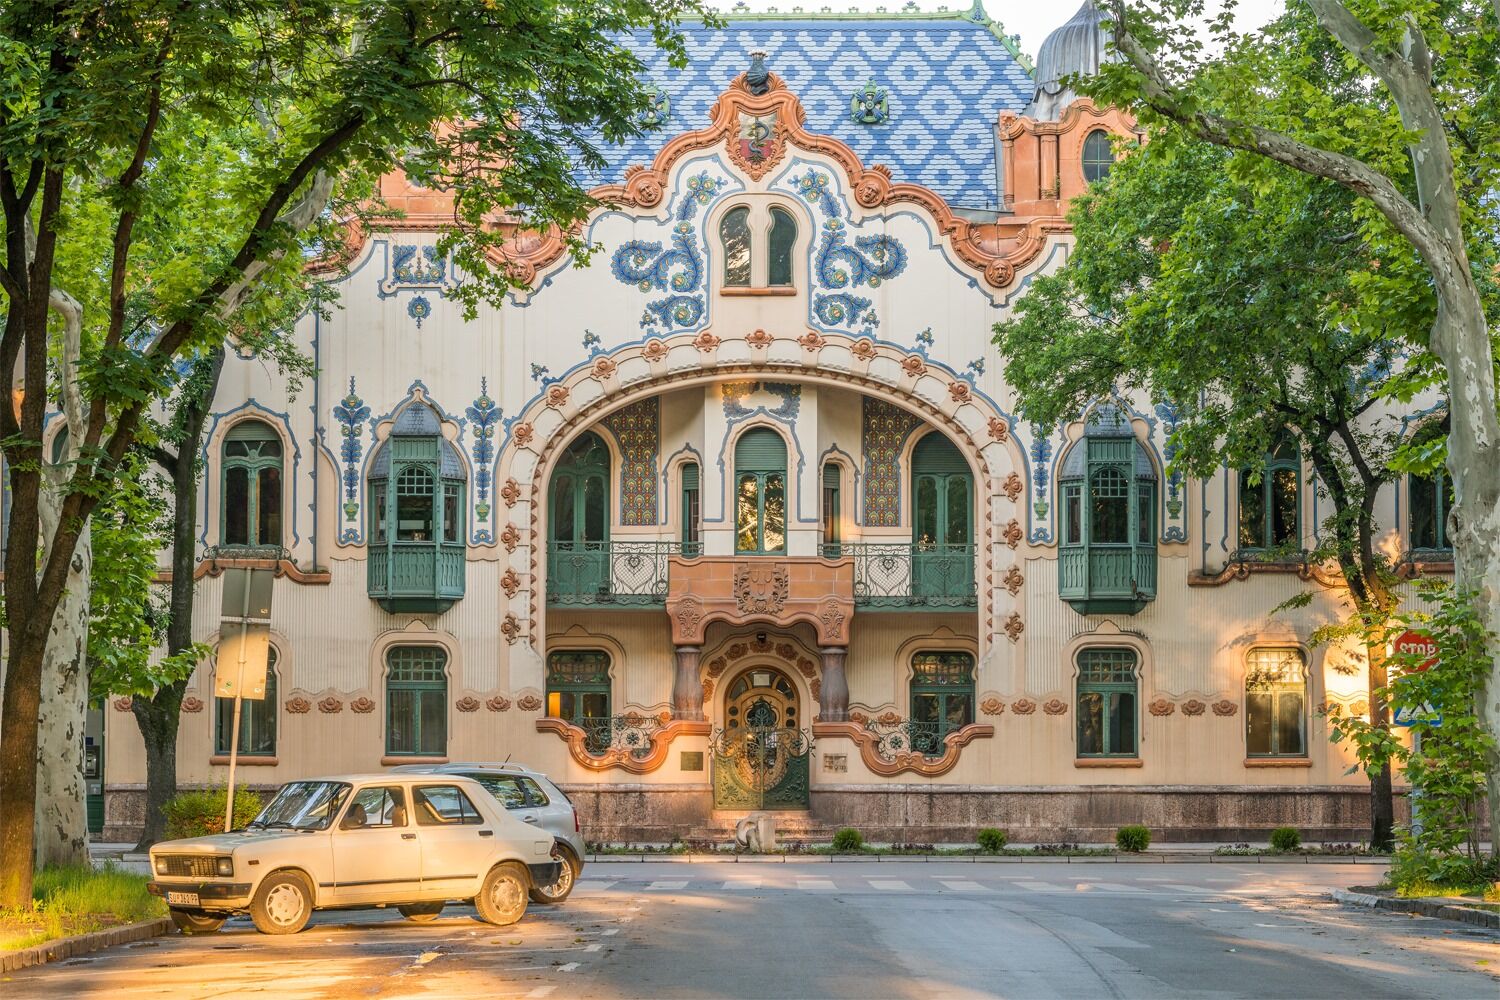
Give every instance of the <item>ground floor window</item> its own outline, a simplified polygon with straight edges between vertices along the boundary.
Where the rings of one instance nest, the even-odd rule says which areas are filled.
[[[967,652],[925,651],[914,655],[911,687],[911,743],[913,748],[927,755],[939,756],[944,753],[944,739],[950,733],[972,723],[974,719],[974,657]]]
[[[588,731],[591,749],[601,742],[606,747],[609,742],[609,721],[611,716],[610,657],[604,650],[563,650],[550,653],[548,657],[547,684],[547,716],[567,721]]]
[[[277,711],[278,706],[275,647],[268,648],[265,696],[262,700],[242,699],[238,748],[238,755],[271,757],[276,755]],[[227,756],[231,751],[234,705],[234,698],[216,698],[215,723],[215,753]]]
[[[1138,657],[1131,648],[1094,647],[1082,650],[1077,655],[1078,679],[1077,683],[1078,729],[1077,753],[1081,757],[1134,757],[1138,751],[1137,717],[1138,681],[1136,672]]]
[[[1252,649],[1247,658],[1246,685],[1246,743],[1248,756],[1304,756],[1306,752],[1306,663],[1302,651],[1296,647]]]
[[[446,670],[447,654],[443,648],[432,646],[395,646],[387,654],[387,753],[391,755],[444,755],[446,751],[447,696]]]

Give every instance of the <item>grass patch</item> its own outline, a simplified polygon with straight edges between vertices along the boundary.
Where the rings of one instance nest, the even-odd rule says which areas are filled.
[[[101,869],[85,866],[56,867],[44,869],[35,875],[32,907],[21,910],[0,911],[0,950],[18,950],[61,938],[167,915],[165,904],[146,892],[147,878],[107,865]]]
[[[1480,885],[1441,885],[1427,880],[1419,880],[1394,888],[1395,895],[1402,898],[1465,897],[1478,901],[1496,902],[1500,900],[1500,893],[1494,886]]]

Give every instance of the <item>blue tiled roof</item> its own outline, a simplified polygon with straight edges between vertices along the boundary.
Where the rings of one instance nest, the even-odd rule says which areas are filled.
[[[647,165],[670,137],[708,125],[713,104],[732,79],[748,67],[750,51],[766,51],[766,64],[798,96],[806,113],[806,130],[835,136],[854,149],[866,166],[885,164],[897,180],[920,183],[941,194],[953,207],[997,209],[994,125],[1001,110],[1021,111],[1031,97],[1031,77],[1011,49],[987,24],[964,18],[826,17],[729,20],[725,28],[708,30],[700,24],[682,26],[690,62],[684,70],[674,70],[646,34],[629,40],[654,81],[670,95],[670,119],[663,129],[605,151],[611,166],[589,183],[617,183],[628,165]],[[877,126],[851,122],[850,99],[871,78],[888,92],[889,120]]]

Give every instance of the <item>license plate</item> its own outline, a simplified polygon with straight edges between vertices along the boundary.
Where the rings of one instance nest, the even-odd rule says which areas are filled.
[[[167,904],[189,906],[198,906],[200,903],[200,898],[198,893],[190,892],[175,892],[169,891],[166,895]]]

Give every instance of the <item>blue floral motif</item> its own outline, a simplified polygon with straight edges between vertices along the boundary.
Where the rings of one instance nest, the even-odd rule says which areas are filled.
[[[1045,522],[1050,506],[1046,498],[1050,479],[1050,463],[1053,447],[1049,437],[1051,429],[1033,423],[1031,430],[1033,438],[1030,453],[1033,464],[1033,481],[1036,499],[1033,505],[1033,512],[1039,520]],[[1051,532],[1046,526],[1033,528],[1030,539],[1035,542],[1051,541]]]
[[[409,317],[413,319],[418,329],[422,326],[423,321],[431,315],[432,309],[430,302],[425,296],[417,295],[412,298],[408,304],[407,309]]]
[[[344,464],[343,481],[345,501],[342,507],[346,525],[340,530],[339,541],[345,544],[356,543],[360,540],[359,519],[360,506],[358,501],[360,481],[358,465],[363,451],[363,425],[370,415],[370,410],[356,392],[355,379],[351,376],[349,382],[349,393],[332,409],[333,416],[340,426],[340,459]]]
[[[1162,421],[1165,443],[1163,447],[1163,458],[1166,465],[1170,466],[1180,448],[1171,438],[1181,420],[1181,410],[1175,403],[1164,401],[1156,404],[1155,412]],[[1167,477],[1165,505],[1168,519],[1180,520],[1183,510],[1181,491],[1183,477],[1180,471],[1173,470]],[[1182,525],[1166,526],[1163,537],[1167,541],[1186,541],[1186,535]]]
[[[725,184],[724,179],[711,177],[706,170],[686,179],[687,193],[677,211],[676,217],[679,222],[691,220],[695,215],[698,207],[707,205]]]
[[[598,334],[586,329],[582,342],[582,344],[589,352],[588,356],[592,358],[603,352],[601,346],[602,340]]]
[[[895,238],[884,233],[856,237],[851,247],[847,227],[832,189],[832,180],[828,174],[811,169],[794,181],[798,195],[824,215],[822,234],[813,262],[813,273],[818,288],[835,294],[815,292],[812,298],[812,310],[815,317],[827,326],[861,326],[865,334],[871,334],[879,325],[879,319],[869,300],[841,290],[865,287],[873,288],[903,272],[907,263],[907,249]]]
[[[391,248],[389,275],[379,283],[378,294],[383,298],[393,296],[400,288],[438,288],[444,285],[448,276],[446,259],[435,246],[421,246],[406,244],[397,244]]]
[[[985,371],[985,358],[979,357],[970,361],[966,367],[966,371],[972,376],[977,376],[982,375]]]
[[[796,182],[800,196],[809,203],[817,206],[825,217],[838,218],[840,214],[837,203],[830,190],[830,179],[828,175],[810,170]]]
[[[660,242],[631,239],[623,245],[612,256],[611,269],[617,280],[637,286],[642,292],[667,291],[675,293],[664,299],[648,303],[640,324],[643,329],[651,329],[659,325],[669,329],[694,326],[702,317],[706,308],[700,293],[704,280],[704,259],[698,248],[696,233],[690,222],[683,221],[674,226],[671,249],[664,250]],[[697,203],[693,197],[688,202]]]
[[[533,362],[530,366],[530,374],[533,381],[545,383],[545,377],[549,372],[550,368]]]
[[[819,320],[830,326],[859,325],[862,321],[874,326],[874,317],[870,299],[843,293],[825,295],[815,295],[813,309]]]
[[[486,522],[490,520],[491,505],[489,501],[489,493],[492,482],[491,463],[494,457],[494,441],[496,424],[501,420],[502,411],[487,394],[487,379],[481,379],[481,395],[466,410],[466,415],[474,434],[473,457],[475,468],[475,482],[476,496],[475,513],[477,521]],[[487,528],[475,531],[473,541],[477,544],[487,544],[493,542],[493,532]]]
[[[917,351],[925,356],[929,348],[931,348],[935,342],[935,337],[930,326],[917,334],[915,339],[917,347]]]

